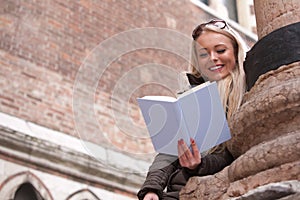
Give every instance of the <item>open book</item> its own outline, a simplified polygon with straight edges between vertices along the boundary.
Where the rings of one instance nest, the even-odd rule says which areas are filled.
[[[193,138],[197,144],[199,151],[203,152],[213,147],[230,139],[231,137],[224,110],[220,100],[216,82],[206,82],[183,93],[177,98],[162,96],[147,96],[137,99],[155,150],[158,152],[173,155],[178,155],[177,145],[178,139],[183,139],[189,147],[190,145],[190,138]]]

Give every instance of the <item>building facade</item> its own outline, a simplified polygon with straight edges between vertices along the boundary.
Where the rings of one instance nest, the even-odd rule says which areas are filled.
[[[188,44],[193,27],[202,22],[212,18],[220,17],[210,7],[199,1],[129,1],[67,1],[63,0],[27,1],[4,0],[0,15],[0,81],[1,89],[0,102],[0,198],[5,199],[47,199],[51,200],[110,199],[136,199],[135,195],[143,180],[154,153],[139,111],[135,98],[147,94],[163,94],[174,95],[181,85],[173,82],[181,71],[188,69]],[[241,33],[251,46],[255,41],[255,34],[240,26],[233,20],[228,20],[230,25]]]
[[[199,1],[204,4],[208,6],[219,13],[223,18],[228,18],[237,22],[243,27],[249,31],[254,33],[258,32],[256,30],[256,22],[254,10],[254,4],[253,0],[195,0],[196,5]]]

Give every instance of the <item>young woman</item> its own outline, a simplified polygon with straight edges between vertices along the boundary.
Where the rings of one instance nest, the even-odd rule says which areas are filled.
[[[239,107],[242,101],[242,97],[246,90],[245,77],[243,66],[243,62],[245,58],[247,48],[246,44],[242,39],[237,32],[230,28],[226,22],[222,20],[212,20],[196,27],[193,32],[193,46],[191,56],[191,64],[190,69],[191,73],[187,74],[188,79],[191,86],[198,85],[206,81],[217,81],[219,91],[224,109],[226,110],[227,119],[229,120]],[[178,158],[173,156],[162,154],[158,154],[150,167],[145,181],[141,189],[137,195],[140,200],[157,200],[162,199],[166,200],[179,199],[179,193],[182,187],[184,187],[189,178],[193,176],[201,176],[213,174],[221,170],[234,160],[224,144],[222,144],[202,155],[199,153],[198,148],[193,140],[191,140],[192,148],[191,152],[183,140],[178,140]]]

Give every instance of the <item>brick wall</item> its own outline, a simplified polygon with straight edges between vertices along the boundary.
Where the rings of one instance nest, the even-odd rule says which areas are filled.
[[[73,93],[76,77],[83,63],[90,59],[96,47],[117,34],[137,28],[154,27],[169,28],[189,36],[194,26],[204,20],[210,17],[187,0],[183,1],[114,1],[106,0],[102,1],[84,0],[75,1],[69,0],[22,1],[6,0],[1,7],[0,14],[0,111],[52,129],[60,131],[73,136],[111,147],[113,146],[125,153],[147,152],[151,147],[149,140],[145,138],[147,133],[137,131],[144,127],[134,98],[147,94],[175,94],[170,89],[158,84],[146,84],[129,93],[129,97],[126,101],[115,99],[112,94],[116,86],[124,76],[136,67],[149,63],[158,63],[159,65],[171,67],[177,71],[186,70],[187,63],[185,59],[166,51],[154,49],[142,49],[130,52],[119,56],[109,65],[97,83],[93,104],[95,119],[82,106],[77,111],[82,115],[85,131],[81,131],[76,125],[78,118],[74,120],[74,98]],[[149,71],[140,75],[139,79],[151,79],[153,73]],[[134,78],[122,83],[124,87],[135,83]],[[87,86],[82,92],[87,94],[92,87]],[[128,120],[132,120],[136,127],[128,125]],[[87,79],[94,74],[86,74]],[[127,43],[121,39],[120,44]],[[118,106],[113,106],[116,101]],[[116,118],[121,119],[116,123]]]

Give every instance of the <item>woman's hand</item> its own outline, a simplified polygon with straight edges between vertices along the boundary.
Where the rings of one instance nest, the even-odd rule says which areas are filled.
[[[157,194],[153,192],[148,192],[145,196],[143,200],[159,200],[159,198]]]
[[[191,141],[192,153],[190,150],[187,146],[183,139],[180,139],[178,142],[178,153],[179,161],[181,166],[184,167],[188,168],[192,170],[196,168],[201,162],[201,156],[199,152],[198,148],[193,138]]]

